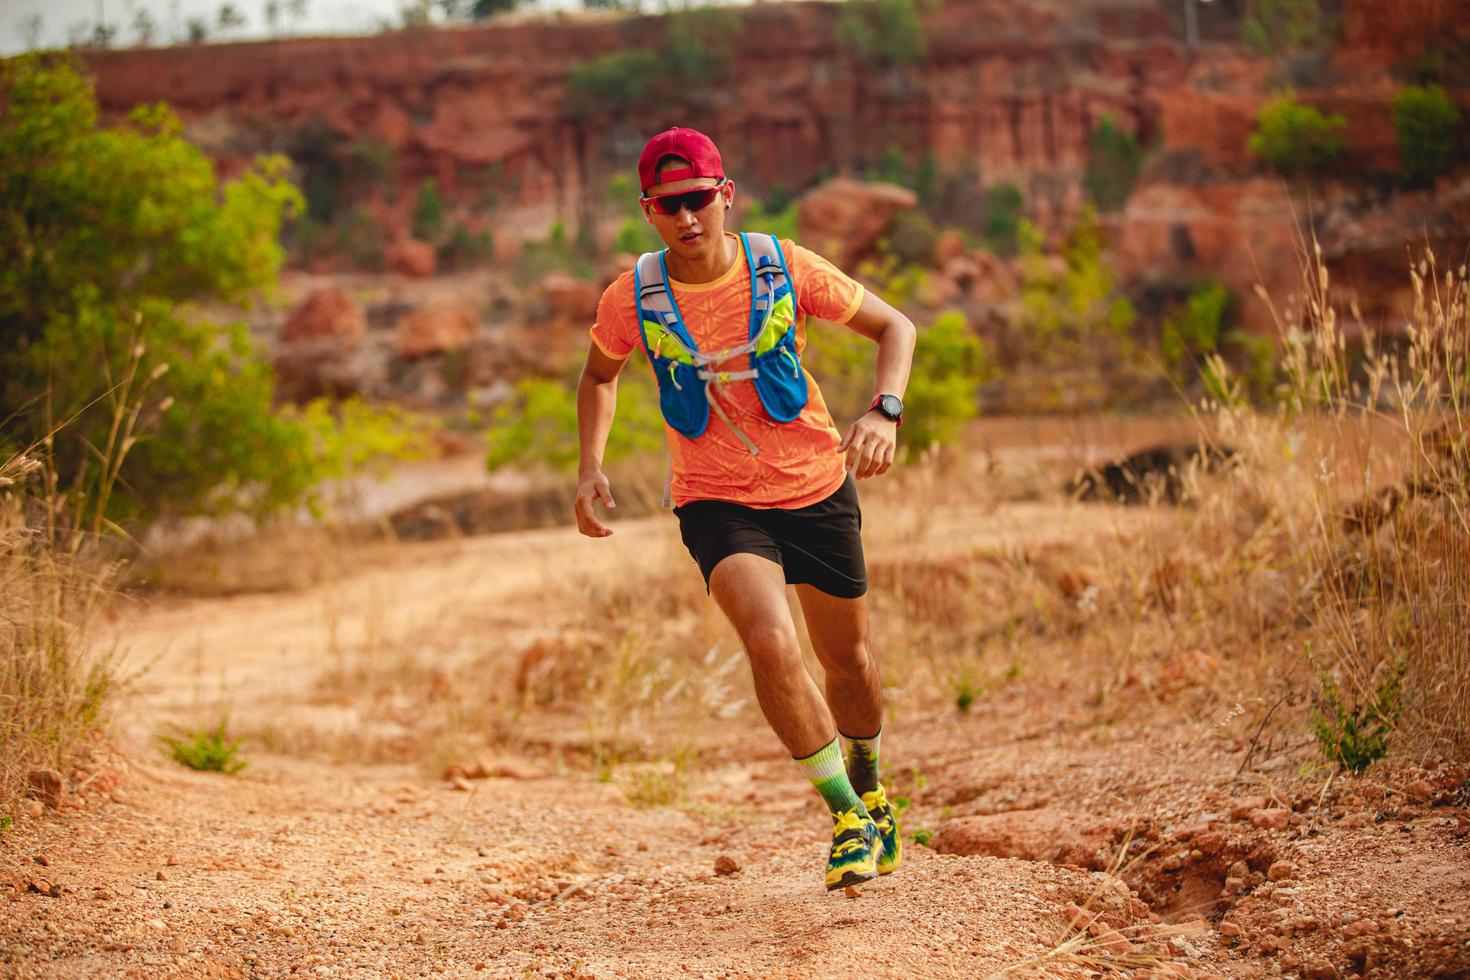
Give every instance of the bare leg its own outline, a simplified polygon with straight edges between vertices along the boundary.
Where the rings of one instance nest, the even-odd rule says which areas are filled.
[[[881,685],[876,663],[867,645],[867,602],[865,596],[854,599],[837,598],[808,585],[797,585],[797,591],[814,651],[825,672],[826,700],[838,728],[845,735],[856,738],[869,738],[878,733],[882,723]]]
[[[809,756],[836,738],[834,721],[802,659],[794,623],[786,601],[784,576],[780,565],[762,557],[739,552],[720,561],[710,575],[710,592],[739,634],[751,666],[758,701],[770,726],[794,758]]]

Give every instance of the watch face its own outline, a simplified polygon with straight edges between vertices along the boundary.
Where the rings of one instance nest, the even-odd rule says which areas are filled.
[[[897,396],[891,395],[883,395],[880,399],[878,407],[885,416],[891,419],[895,420],[902,416],[903,406],[901,401]]]

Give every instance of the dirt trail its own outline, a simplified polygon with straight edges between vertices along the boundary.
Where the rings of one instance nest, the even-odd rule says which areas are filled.
[[[43,822],[0,867],[11,883],[0,968],[14,976],[782,976],[986,976],[999,971],[1085,976],[1100,965],[1137,976],[1265,975],[1280,963],[1227,960],[1224,940],[1201,918],[1169,931],[1118,877],[1043,860],[952,855],[909,844],[901,872],[868,886],[857,900],[822,891],[825,814],[767,730],[746,720],[733,724],[722,763],[703,764],[679,806],[640,807],[594,773],[537,759],[499,758],[500,774],[455,786],[414,767],[313,761],[251,749],[251,767],[233,778],[191,772],[162,761],[150,739],[167,722],[192,722],[224,703],[238,722],[330,711],[312,698],[313,685],[351,649],[415,646],[427,657],[456,657],[455,630],[494,630],[509,649],[540,631],[592,576],[627,576],[680,553],[674,524],[664,516],[620,523],[613,539],[592,543],[562,529],[402,546],[392,561],[301,592],[159,603],[124,614],[111,636],[144,671],[119,713],[118,756],[100,749],[89,770],[109,777],[75,797],[75,813]],[[1155,798],[1175,827],[1198,822],[1201,808],[1230,808],[1217,797],[1191,804],[1192,780],[1229,785],[1240,747],[1132,727],[1105,731],[1072,707],[1015,694],[984,717],[916,719],[885,737],[885,754],[922,760],[946,814],[1046,813],[1060,801],[1117,819],[1124,800]],[[1124,532],[1149,518],[1141,512],[1026,503],[932,510],[918,527],[888,526],[874,513],[875,559],[1017,548]],[[1425,879],[1462,888],[1467,876],[1416,866],[1397,883],[1405,905]],[[1428,849],[1464,846],[1437,825],[1417,839]],[[1063,812],[1056,836],[1070,840],[1072,818]],[[718,858],[732,858],[739,871],[716,874]]]
[[[1063,909],[1100,887],[1089,873],[1027,862],[957,858],[911,845],[903,870],[852,900],[822,890],[824,816],[767,731],[741,733],[751,752],[701,772],[683,807],[636,808],[614,787],[579,772],[544,772],[512,759],[515,777],[477,780],[468,794],[407,767],[318,763],[253,753],[250,768],[233,779],[176,769],[149,750],[150,734],[222,700],[241,718],[299,706],[343,647],[429,634],[447,609],[466,610],[510,638],[535,632],[551,601],[566,602],[578,569],[602,576],[628,576],[679,546],[672,521],[660,517],[619,523],[614,538],[596,544],[559,529],[405,546],[397,560],[304,592],[158,603],[123,616],[113,635],[134,667],[146,665],[120,714],[129,784],[38,839],[46,880],[64,886],[60,898],[32,901],[36,920],[17,937],[10,966],[30,975],[127,974],[450,974],[605,976],[834,974],[976,976],[1046,953],[1065,930]],[[1076,520],[1050,505],[1023,504],[985,515],[964,511],[931,515],[911,544],[948,540],[953,548],[1004,548],[1077,533]],[[732,876],[713,873],[721,855],[741,866]]]

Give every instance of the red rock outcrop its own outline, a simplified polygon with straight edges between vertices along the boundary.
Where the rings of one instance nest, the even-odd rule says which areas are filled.
[[[395,326],[394,335],[395,350],[400,358],[411,359],[461,348],[473,341],[479,322],[472,312],[461,307],[444,304],[430,304],[410,312]]]
[[[801,197],[798,202],[797,219],[803,242],[829,258],[840,267],[851,267],[856,260],[871,250],[879,237],[887,230],[894,215],[917,207],[918,197],[912,190],[891,184],[863,182],[846,178],[838,178],[824,183]]]
[[[331,286],[314,290],[291,311],[282,329],[281,340],[287,344],[331,338],[349,347],[354,346],[362,339],[365,331],[365,317],[361,307],[344,289]]]
[[[1185,65],[1177,28],[1165,11],[1116,0],[1067,5],[982,0],[931,10],[932,49],[923,64],[899,76],[854,61],[835,41],[837,5],[769,4],[745,8],[735,43],[735,77],[700,94],[699,124],[721,142],[728,172],[761,187],[808,185],[825,169],[876,161],[892,146],[915,162],[928,151],[945,167],[995,180],[1075,168],[1086,160],[1090,128],[1106,112],[1149,139],[1160,125],[1156,93],[1181,82]],[[287,145],[288,135],[319,119],[344,140],[377,140],[391,148],[404,187],[430,176],[449,194],[493,170],[497,191],[507,205],[570,204],[584,175],[605,181],[578,148],[593,148],[610,134],[607,119],[575,120],[565,109],[564,81],[579,62],[626,47],[629,36],[655,44],[666,23],[648,16],[615,22],[586,18],[349,37],[87,53],[104,109],[115,116],[140,103],[167,100],[179,111],[194,138],[219,158],[234,159]],[[617,133],[650,131],[687,118],[687,107],[651,105],[634,111]],[[627,137],[618,135],[618,156],[630,159]]]
[[[437,263],[433,246],[425,242],[412,239],[401,239],[390,246],[385,255],[385,260],[390,271],[414,278],[428,278],[434,275]]]

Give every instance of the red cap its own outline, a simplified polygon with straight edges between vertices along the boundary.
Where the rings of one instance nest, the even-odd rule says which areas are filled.
[[[673,127],[656,135],[647,142],[639,158],[638,167],[641,190],[645,192],[654,184],[698,177],[724,178],[720,153],[712,140],[700,131],[681,127]],[[668,156],[676,156],[688,161],[691,167],[668,171],[660,177],[657,172],[658,162]]]

